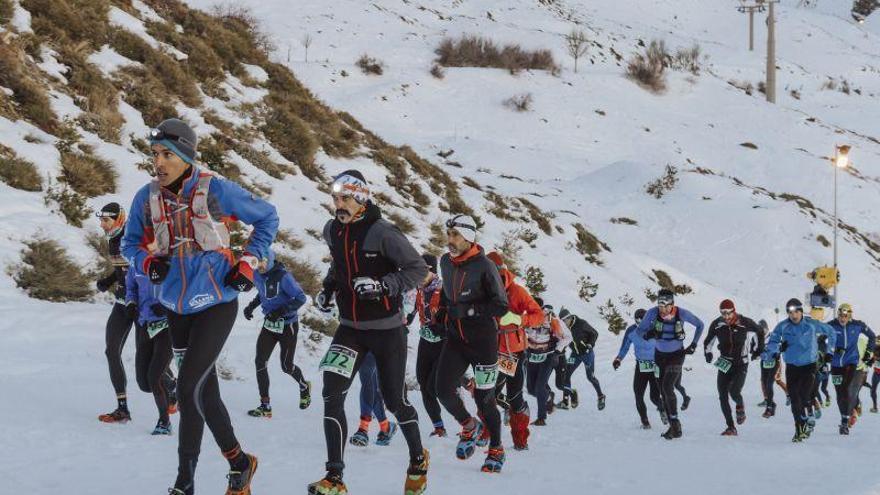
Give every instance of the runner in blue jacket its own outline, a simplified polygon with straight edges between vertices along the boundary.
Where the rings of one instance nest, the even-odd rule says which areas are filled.
[[[647,409],[644,398],[645,390],[649,387],[649,396],[651,401],[660,413],[661,420],[665,425],[667,421],[665,411],[661,400],[659,384],[655,373],[656,367],[655,360],[655,341],[645,339],[637,333],[638,326],[644,318],[646,313],[646,309],[639,309],[634,313],[635,324],[626,329],[619,351],[612,364],[616,371],[632,346],[636,361],[633,379],[633,388],[636,402],[636,406],[642,425],[642,429],[650,429],[651,425],[647,415]]]
[[[808,422],[808,407],[812,398],[813,380],[815,380],[819,351],[818,338],[821,334],[826,336],[828,349],[834,349],[836,345],[836,336],[834,331],[829,325],[805,316],[803,310],[803,305],[797,298],[791,298],[786,305],[788,318],[778,323],[772,332],[764,353],[764,359],[768,361],[778,359],[781,354],[786,364],[786,379],[796,431],[792,441],[801,442],[810,436],[813,425]],[[826,362],[830,362],[831,356],[826,356]]]
[[[669,440],[682,437],[681,425],[678,415],[675,386],[681,375],[685,355],[694,353],[704,328],[703,322],[690,312],[675,305],[673,292],[667,289],[661,289],[658,293],[657,306],[648,310],[644,318],[636,330],[639,336],[645,339],[655,339],[655,362],[659,369],[659,378],[664,406],[671,426],[662,436]],[[693,339],[686,349],[683,343],[686,336],[684,328],[685,322],[693,325],[695,329]]]
[[[849,432],[849,425],[850,417],[857,403],[852,400],[850,390],[860,361],[870,362],[875,348],[875,333],[862,321],[853,319],[853,310],[851,304],[842,304],[838,309],[838,317],[828,323],[835,331],[836,339],[831,366],[831,381],[835,388],[841,419],[839,433],[846,436]],[[866,351],[863,356],[859,351],[859,336],[863,334],[868,338]]]

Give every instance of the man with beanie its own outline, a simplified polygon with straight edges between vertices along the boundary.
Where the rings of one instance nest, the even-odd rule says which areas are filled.
[[[809,437],[812,432],[812,426],[808,421],[808,408],[812,399],[813,382],[816,373],[819,348],[818,337],[823,334],[826,338],[827,349],[835,349],[837,342],[835,330],[828,325],[804,315],[803,306],[800,300],[793,298],[786,303],[787,318],[778,323],[771,334],[763,356],[765,360],[778,360],[780,355],[784,358],[786,366],[785,371],[788,390],[791,400],[791,408],[795,426],[795,433],[791,442],[801,442]],[[826,362],[832,361],[832,355],[825,355]]]
[[[126,217],[124,209],[115,201],[107,204],[96,214],[107,241],[112,270],[109,274],[96,282],[97,289],[102,293],[112,289],[115,301],[105,327],[105,355],[107,359],[110,377],[117,399],[117,408],[109,413],[99,415],[98,420],[108,423],[127,423],[131,418],[128,407],[126,390],[127,380],[122,358],[122,351],[138,312],[126,310],[126,276],[128,269],[128,262],[121,254],[120,248],[125,229]]]
[[[680,438],[682,434],[681,424],[678,417],[677,400],[675,393],[676,385],[681,376],[685,355],[694,353],[704,328],[703,322],[689,311],[675,305],[673,291],[664,288],[658,292],[657,305],[648,310],[637,330],[639,336],[646,340],[655,339],[655,361],[660,373],[659,377],[662,397],[670,425],[668,430],[660,436],[668,440]],[[686,349],[682,343],[686,336],[684,328],[685,322],[695,327],[694,337]]]
[[[496,320],[509,312],[507,296],[496,265],[486,257],[482,247],[477,244],[477,224],[469,215],[455,215],[446,222],[448,252],[442,256],[440,263],[442,290],[434,317],[444,325],[446,335],[437,370],[437,390],[441,403],[452,414],[462,427],[456,452],[458,458],[463,460],[472,457],[483,428],[488,428],[490,435],[488,454],[482,467],[483,472],[500,472],[506,459],[501,440],[501,419],[496,403],[495,387],[498,375],[498,324]],[[474,367],[474,397],[485,424],[470,415],[457,391],[467,367]]]
[[[371,353],[375,357],[381,393],[387,407],[395,417],[409,448],[410,460],[404,487],[406,495],[416,495],[424,493],[429,462],[428,451],[422,447],[416,410],[405,398],[405,373],[407,350],[406,333],[401,307],[404,294],[418,286],[425,278],[428,271],[422,258],[403,234],[394,225],[383,219],[380,209],[371,201],[368,183],[358,170],[348,170],[336,176],[330,188],[336,216],[324,227],[324,238],[331,253],[331,264],[323,283],[323,290],[314,298],[318,309],[329,312],[335,302],[339,310],[339,326],[320,366],[323,373],[324,427],[328,456],[326,477],[308,486],[309,494],[332,495],[348,492],[343,480],[343,452],[347,431],[344,404],[348,389],[366,354]]]
[[[150,143],[156,177],[135,194],[123,243],[123,253],[130,263],[148,275],[151,282],[159,286],[159,302],[166,308],[173,350],[179,366],[178,393],[180,414],[178,475],[170,495],[188,495],[194,493],[194,474],[201,447],[204,425],[208,426],[230,467],[227,495],[250,495],[251,480],[257,468],[257,458],[243,451],[235,435],[225,406],[221,398],[215,364],[233,327],[238,311],[238,294],[253,288],[253,272],[261,259],[267,259],[280,222],[274,207],[238,186],[195,164],[198,136],[187,124],[177,119],[168,119],[150,132]],[[236,261],[230,247],[230,234],[227,224],[233,218],[253,227],[244,249],[244,254]]]
[[[569,329],[572,336],[571,349],[571,354],[566,367],[563,389],[564,391],[562,403],[567,410],[568,407],[577,408],[579,401],[578,394],[571,384],[572,375],[576,372],[579,366],[583,364],[587,379],[593,387],[597,394],[597,409],[604,410],[606,395],[602,392],[600,381],[595,377],[595,360],[594,347],[598,338],[598,332],[585,320],[573,314],[567,308],[561,308],[559,315],[560,319]]]
[[[838,309],[837,318],[828,323],[836,334],[836,347],[833,347],[833,358],[831,362],[831,381],[835,388],[841,419],[839,430],[840,435],[849,435],[850,419],[858,400],[853,401],[850,393],[851,387],[855,379],[859,362],[870,361],[873,356],[876,338],[874,332],[862,321],[853,319],[853,307],[849,304],[842,304]],[[866,335],[867,339],[866,352],[859,352],[859,341],[860,335]],[[862,386],[859,382],[856,391]]]
[[[486,256],[495,263],[502,281],[508,302],[508,311],[498,319],[499,334],[498,338],[499,368],[498,382],[496,386],[496,395],[500,395],[502,389],[506,387],[506,408],[510,415],[511,432],[516,450],[526,450],[528,445],[530,413],[528,405],[523,396],[525,381],[528,340],[526,334],[526,329],[542,326],[545,321],[545,314],[542,308],[532,297],[525,288],[516,282],[513,273],[509,271],[500,254],[494,251]],[[553,403],[552,391],[546,399]],[[541,412],[547,405],[541,404]]]
[[[432,436],[445,437],[447,433],[442,418],[441,406],[438,399],[436,385],[437,367],[445,336],[443,326],[434,319],[432,307],[439,303],[441,283],[438,273],[438,258],[432,254],[424,253],[422,257],[428,269],[428,273],[416,293],[414,308],[407,318],[408,327],[418,318],[419,332],[420,338],[417,352],[416,375],[420,388],[423,404],[432,422],[433,428]]]
[[[720,435],[725,436],[737,436],[737,431],[731,411],[729,399],[733,399],[736,405],[736,425],[742,425],[746,419],[742,390],[747,374],[749,360],[758,359],[763,351],[764,345],[764,337],[762,329],[751,319],[737,313],[734,302],[728,298],[720,303],[719,310],[721,315],[711,322],[704,344],[704,354],[707,363],[713,363],[713,354],[711,349],[717,339],[718,343],[719,357],[714,362],[717,371],[717,385],[720,403],[727,427]],[[757,348],[750,354],[748,344],[750,340],[749,332],[756,336]]]

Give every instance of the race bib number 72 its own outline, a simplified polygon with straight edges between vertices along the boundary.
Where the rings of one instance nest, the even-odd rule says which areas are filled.
[[[319,365],[319,369],[323,371],[335,373],[350,379],[353,374],[358,352],[345,346],[334,344],[330,347]]]

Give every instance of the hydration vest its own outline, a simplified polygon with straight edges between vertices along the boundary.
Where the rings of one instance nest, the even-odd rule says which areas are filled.
[[[657,339],[670,341],[675,340],[683,341],[685,339],[684,324],[679,315],[677,307],[676,309],[673,322],[665,322],[659,314],[654,322],[654,328],[657,334]],[[667,336],[664,331],[664,326],[671,323],[674,325],[674,332],[671,338]]]
[[[182,204],[177,202],[175,211],[171,212],[166,211],[166,202],[158,180],[150,181],[149,202],[157,256],[167,256],[172,250],[192,242],[199,251],[216,251],[230,248],[230,236],[226,224],[213,219],[209,210],[207,197],[213,174],[203,172],[199,172],[198,182],[189,198]],[[184,225],[176,226],[181,235],[175,235],[172,231],[172,219],[183,212]],[[187,237],[191,233],[192,237]]]

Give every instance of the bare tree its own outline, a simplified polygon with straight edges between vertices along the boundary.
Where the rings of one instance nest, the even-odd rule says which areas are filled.
[[[301,40],[301,43],[305,50],[305,63],[308,63],[308,51],[310,46],[312,45],[313,39],[310,33],[306,33]]]
[[[580,58],[586,54],[589,48],[588,40],[586,34],[581,30],[573,30],[565,37],[569,55],[574,59],[575,72],[578,73],[578,62]]]

